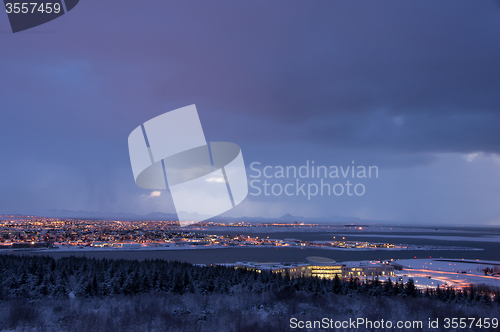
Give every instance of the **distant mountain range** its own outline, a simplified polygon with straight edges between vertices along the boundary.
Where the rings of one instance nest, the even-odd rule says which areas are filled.
[[[4,214],[32,215],[37,216],[57,218],[67,218],[113,220],[138,221],[138,220],[165,221],[178,221],[177,214],[172,213],[154,212],[142,215],[131,213],[84,211],[59,210],[53,209],[45,210],[41,210],[28,210],[4,213]],[[324,217],[312,217],[294,216],[288,213],[278,218],[258,217],[215,217],[207,220],[210,221],[227,223],[246,222],[316,222],[320,223],[325,222],[351,224],[386,223],[388,221],[374,220],[370,220],[353,217],[342,217],[338,216]]]

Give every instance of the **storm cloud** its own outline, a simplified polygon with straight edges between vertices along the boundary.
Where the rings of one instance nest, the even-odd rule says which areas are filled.
[[[7,16],[0,14],[0,102],[1,178],[0,211],[45,208],[146,212],[157,211],[174,212],[168,195],[154,195],[135,186],[131,174],[126,143],[127,136],[138,124],[167,111],[194,103],[198,108],[208,141],[235,141],[242,147],[246,161],[258,160],[270,164],[301,164],[308,158],[327,164],[350,163],[352,159],[416,177],[411,169],[431,167],[427,179],[442,179],[439,161],[455,159],[474,153],[493,158],[500,150],[500,8],[499,1],[426,1],[412,2],[390,1],[317,1],[282,1],[82,2],[67,15],[39,27],[15,34],[10,33]],[[403,211],[393,214],[378,208],[392,209],[388,192],[398,192],[396,180],[379,187],[380,196],[337,206],[333,211],[328,201],[322,201],[299,210],[289,211],[297,203],[276,199],[267,202],[272,208],[265,208],[263,199],[249,199],[247,210],[233,213],[275,214],[290,212],[320,215],[353,215],[401,220],[446,220],[446,212],[460,214],[467,208],[469,220],[475,213],[469,196],[451,200],[444,211],[435,206],[420,217]],[[498,178],[498,169],[487,167],[491,173],[482,177],[475,190],[482,192],[482,184]],[[500,211],[488,205],[481,221],[500,220]],[[483,198],[498,197],[499,193],[489,186]],[[450,184],[462,175],[460,166],[455,166]],[[404,190],[424,193],[426,189],[416,185]],[[448,186],[431,189],[446,194]]]

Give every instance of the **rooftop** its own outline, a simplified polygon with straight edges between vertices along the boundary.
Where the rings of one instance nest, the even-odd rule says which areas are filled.
[[[310,256],[305,259],[310,263],[314,264],[329,265],[336,264],[336,261],[329,258],[316,256]]]

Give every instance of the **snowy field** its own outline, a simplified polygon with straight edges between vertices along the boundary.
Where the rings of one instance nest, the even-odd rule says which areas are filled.
[[[406,278],[412,277],[416,282],[417,285],[424,286],[434,286],[438,283],[444,284],[448,286],[458,287],[462,287],[469,283],[476,284],[483,284],[500,287],[500,275],[485,275],[484,271],[487,267],[492,270],[500,270],[500,261],[463,260],[440,258],[438,259],[410,259],[398,260],[394,262],[404,267],[403,271],[398,271],[398,276]]]
[[[500,261],[467,260],[439,258],[440,259],[403,259],[389,262],[402,266],[403,270],[395,270],[395,276],[389,277],[380,277],[379,279],[384,281],[390,278],[394,282],[401,282],[406,283],[410,278],[414,280],[415,284],[418,288],[434,288],[437,286],[451,286],[455,288],[461,288],[473,284],[484,284],[489,286],[500,287],[500,274],[485,276],[484,269],[488,268],[494,270],[500,271]],[[379,261],[348,261],[342,263],[349,265],[358,266],[356,265],[367,266],[374,264],[379,264]]]

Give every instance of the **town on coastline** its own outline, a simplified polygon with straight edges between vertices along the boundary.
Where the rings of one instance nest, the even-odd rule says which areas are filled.
[[[211,227],[215,228],[222,226],[215,223],[206,223],[196,225],[188,231],[182,230],[176,221],[131,221],[63,219],[28,216],[13,216],[4,216],[0,223],[0,249],[43,248],[59,249],[90,248],[127,249],[156,248],[179,248],[185,246],[223,247],[246,246],[262,246],[281,247],[294,246],[323,248],[364,249],[407,249],[409,246],[387,243],[360,241],[346,241],[344,237],[332,237],[332,241],[306,241],[292,238],[278,239],[246,235],[216,235],[197,232],[197,228],[205,230]],[[278,226],[309,227],[316,225],[290,224],[283,223]],[[277,224],[257,224],[250,227],[277,226]],[[234,228],[242,226],[249,227],[249,225],[237,224],[229,226]]]

